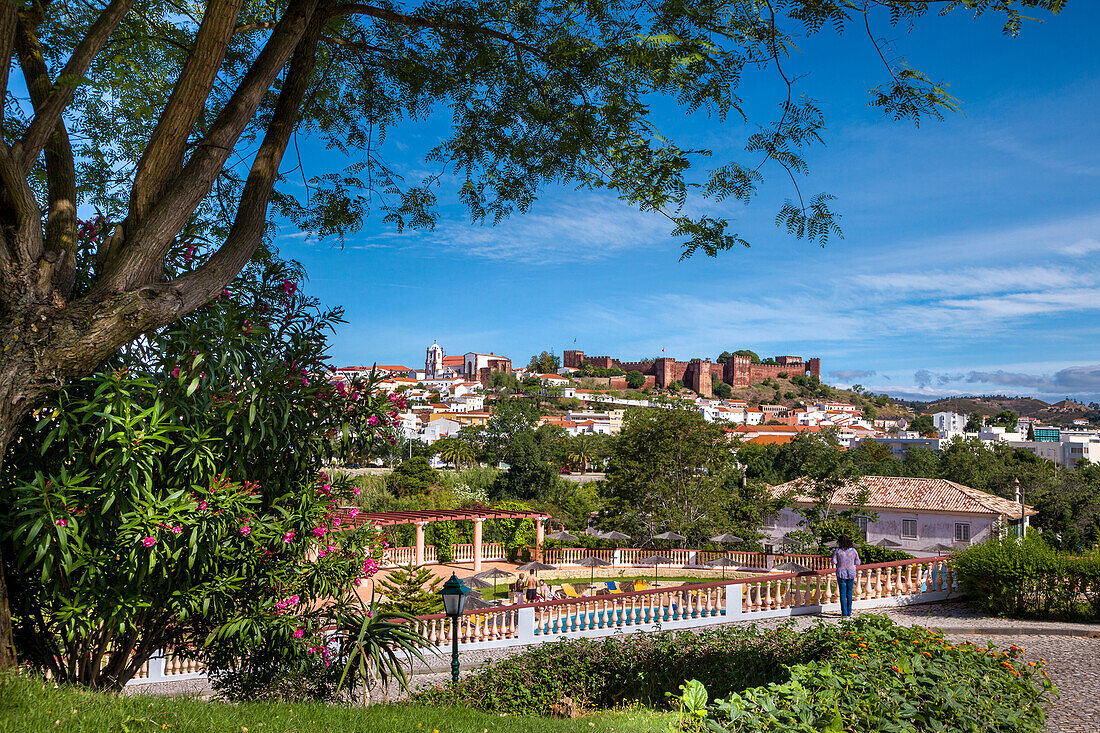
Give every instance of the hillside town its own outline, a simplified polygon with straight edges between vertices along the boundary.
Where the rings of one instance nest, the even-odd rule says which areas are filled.
[[[373,371],[379,379],[376,389],[403,394],[408,408],[397,416],[402,438],[430,445],[443,438],[456,435],[466,426],[484,426],[492,415],[493,403],[503,396],[537,395],[556,412],[541,415],[540,423],[560,427],[566,435],[616,435],[621,429],[627,408],[680,409],[698,412],[706,421],[726,426],[729,439],[752,444],[787,444],[798,434],[831,431],[842,449],[856,449],[866,442],[880,443],[901,459],[910,448],[921,447],[937,452],[955,438],[974,439],[986,445],[1000,444],[1025,450],[1061,466],[1073,467],[1080,461],[1100,462],[1100,429],[1079,418],[1062,427],[1042,424],[1038,419],[1024,416],[967,414],[951,412],[878,418],[874,405],[858,405],[838,399],[802,397],[789,392],[783,403],[751,402],[715,396],[715,385],[768,386],[775,379],[792,379],[820,387],[820,359],[780,355],[755,364],[749,355],[735,354],[717,364],[706,360],[679,361],[669,358],[624,363],[610,357],[585,357],[584,352],[564,350],[561,365],[551,374],[514,364],[510,358],[494,353],[469,352],[450,357],[437,342],[426,348],[424,368],[386,364],[336,367],[329,376],[334,382],[367,378]]]

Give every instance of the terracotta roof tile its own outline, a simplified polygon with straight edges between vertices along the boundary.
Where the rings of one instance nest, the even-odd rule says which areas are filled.
[[[846,505],[861,489],[867,489],[869,496],[866,506],[871,509],[896,509],[938,511],[1004,515],[1014,517],[1019,515],[1019,505],[1015,502],[953,482],[941,479],[866,476],[841,488],[834,497],[833,504]],[[790,500],[797,502],[810,502],[814,500],[803,491],[810,485],[805,479],[798,479],[773,487],[773,491],[777,496],[790,495]],[[1038,513],[1028,506],[1028,515]]]

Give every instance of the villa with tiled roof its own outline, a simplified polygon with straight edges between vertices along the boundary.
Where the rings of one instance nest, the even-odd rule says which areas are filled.
[[[867,541],[872,544],[886,540],[898,549],[918,555],[933,554],[923,549],[936,545],[960,547],[985,540],[998,531],[1017,532],[1022,512],[1030,516],[1037,512],[1031,507],[947,480],[900,477],[866,476],[841,486],[833,495],[831,505],[842,511],[851,508],[858,495],[866,490],[867,500],[865,506],[868,516],[859,521]],[[764,532],[778,541],[783,535],[800,529],[796,508],[811,506],[814,502],[810,492],[812,484],[805,478],[771,487],[774,494],[785,498],[791,506],[765,521]]]

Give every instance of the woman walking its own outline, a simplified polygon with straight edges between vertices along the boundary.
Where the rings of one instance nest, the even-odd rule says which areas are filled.
[[[847,535],[841,535],[837,540],[838,546],[832,553],[832,562],[836,569],[836,573],[839,590],[842,616],[851,616],[852,612],[853,587],[856,574],[856,568],[861,562],[858,552],[854,547],[852,540]]]

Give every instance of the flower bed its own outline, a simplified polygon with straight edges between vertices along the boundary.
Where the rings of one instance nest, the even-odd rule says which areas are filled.
[[[451,687],[422,692],[412,698],[417,703],[462,705],[497,713],[548,715],[563,696],[587,709],[605,709],[630,701],[661,708],[679,693],[682,680],[705,680],[705,689],[722,701],[709,706],[700,703],[701,683],[692,683],[681,704],[688,729],[722,731],[997,731],[1023,733],[1042,730],[1047,702],[1055,690],[1041,661],[1025,662],[1022,650],[952,644],[928,629],[900,627],[884,617],[865,614],[838,625],[820,623],[800,633],[787,626],[778,629],[726,628],[636,635],[623,638],[565,641],[539,646],[486,668]]]
[[[682,730],[805,733],[852,731],[878,731],[882,733],[916,733],[920,731],[1029,733],[1042,731],[1050,698],[1057,693],[1042,660],[1026,661],[1023,649],[1014,646],[1000,651],[992,645],[952,644],[937,633],[920,627],[899,627],[885,617],[863,616],[839,626],[820,625],[807,633],[818,638],[829,651],[822,658],[790,667],[788,681],[727,693],[708,707],[703,685],[694,680],[685,685],[680,700]],[[713,693],[722,692],[717,686],[707,684]]]

